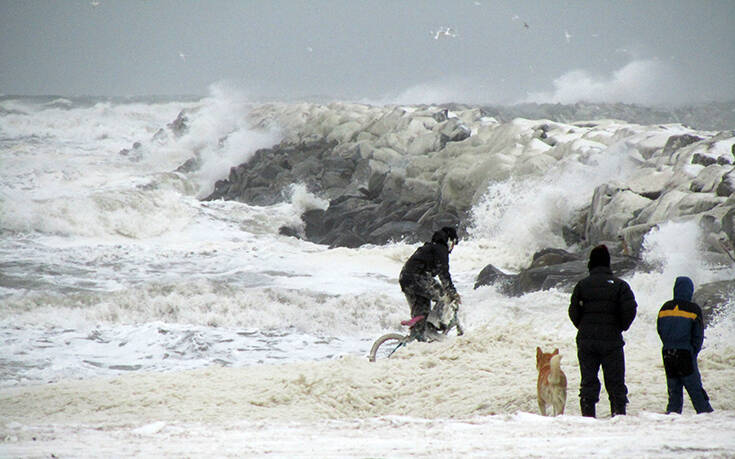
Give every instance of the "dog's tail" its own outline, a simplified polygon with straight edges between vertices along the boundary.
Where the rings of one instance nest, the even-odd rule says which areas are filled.
[[[562,372],[560,366],[561,355],[556,354],[550,360],[550,372],[548,378],[549,383],[554,384],[560,384],[562,377]]]

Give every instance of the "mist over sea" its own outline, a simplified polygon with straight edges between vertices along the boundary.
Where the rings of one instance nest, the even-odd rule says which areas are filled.
[[[366,355],[375,337],[398,329],[410,312],[397,282],[399,270],[418,245],[401,240],[355,248],[331,247],[280,234],[281,227],[300,227],[303,211],[326,206],[327,200],[297,182],[277,205],[256,206],[228,200],[202,201],[233,167],[249,160],[258,149],[272,147],[294,133],[276,123],[255,127],[249,115],[259,104],[231,93],[217,91],[205,98],[136,98],[0,97],[0,391],[0,407],[15,420],[0,432],[25,439],[22,426],[60,424],[70,415],[75,426],[100,424],[129,431],[149,426],[135,435],[180,435],[176,422],[199,422],[192,432],[221,434],[238,421],[245,431],[257,431],[257,422],[303,420],[298,435],[313,435],[322,421],[336,419],[359,424],[377,435],[391,422],[403,423],[404,433],[420,429],[416,419],[481,419],[487,429],[526,431],[537,428],[535,392],[535,347],[559,348],[570,384],[567,414],[578,415],[575,331],[567,316],[569,293],[557,288],[509,298],[492,285],[473,289],[478,272],[489,263],[513,273],[528,265],[533,251],[549,246],[574,251],[580,247],[565,245],[558,223],[591,201],[596,184],[633,177],[638,172],[622,147],[592,154],[586,163],[561,163],[532,178],[516,172],[479,190],[467,189],[467,200],[474,199],[465,237],[450,257],[451,272],[463,300],[460,316],[467,334],[444,343],[413,345],[392,364],[368,364]],[[735,278],[734,265],[714,265],[702,254],[700,228],[694,223],[670,221],[646,236],[642,258],[657,268],[626,277],[638,299],[638,316],[625,337],[632,429],[652,433],[663,431],[666,390],[655,325],[658,307],[670,297],[675,276],[690,275],[697,285]],[[672,123],[678,132],[714,132],[735,128],[735,105],[723,103],[672,109],[616,104],[536,105],[482,108],[501,123],[523,118],[565,123],[614,118],[639,133]],[[699,364],[717,416],[706,425],[735,426],[735,298],[730,298],[720,318],[709,326]],[[178,408],[159,409],[155,403],[135,404],[140,392],[164,399],[179,392],[189,395]],[[715,453],[732,454],[735,446],[725,433],[715,433]],[[188,114],[188,131],[177,137],[169,127],[183,110]],[[110,404],[119,417],[105,418],[99,408],[109,393],[118,393]],[[69,413],[45,411],[44,406],[71,406]],[[199,158],[198,169],[180,168],[193,157]],[[590,428],[567,419],[567,430]],[[468,107],[449,104],[436,109],[461,110]],[[600,413],[609,415],[603,390]],[[380,389],[381,381],[391,381],[393,390]],[[235,386],[239,392],[230,400],[224,395]],[[278,104],[284,112],[299,104]],[[36,396],[43,404],[22,402]],[[533,197],[518,191],[532,187]],[[429,381],[445,380],[444,388]]]

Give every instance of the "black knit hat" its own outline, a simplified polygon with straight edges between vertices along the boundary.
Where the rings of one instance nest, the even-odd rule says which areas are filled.
[[[436,243],[440,243],[444,245],[448,245],[449,239],[453,240],[455,244],[458,242],[458,237],[455,229],[451,227],[443,227],[443,228],[435,232],[432,237],[432,242]]]
[[[610,267],[610,255],[607,246],[603,244],[594,247],[590,253],[590,258],[588,264],[588,269],[602,266],[603,267]]]
[[[456,229],[452,227],[446,226],[441,229],[441,230],[445,232],[447,234],[447,238],[451,240],[454,240],[456,244],[458,241],[458,235]]]

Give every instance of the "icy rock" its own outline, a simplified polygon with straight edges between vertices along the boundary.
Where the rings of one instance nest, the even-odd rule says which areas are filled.
[[[522,270],[517,274],[506,274],[491,264],[486,266],[476,277],[474,289],[486,285],[496,285],[500,292],[510,296],[520,296],[531,292],[556,288],[569,291],[580,280],[588,275],[587,258],[585,254],[574,254],[561,249],[547,248],[534,254],[533,260],[528,268]],[[611,268],[616,275],[623,276],[635,270],[643,267],[641,263],[633,257],[612,255],[611,260]]]
[[[727,168],[720,165],[713,164],[704,168],[691,183],[690,190],[696,192],[703,192],[707,193],[712,192],[724,181],[723,177],[730,168]],[[719,195],[723,197],[728,195]]]
[[[621,231],[635,216],[639,212],[651,203],[650,199],[614,185],[606,184],[598,186],[594,193],[585,231],[586,239],[595,241],[608,240],[615,240],[619,238]]]
[[[724,216],[735,204],[730,200],[735,184],[731,166],[735,136],[732,131],[697,131],[679,124],[637,125],[618,120],[628,119],[668,121],[661,114],[622,104],[607,106],[608,113],[621,116],[597,118],[602,107],[594,105],[518,107],[514,109],[455,105],[437,106],[374,106],[347,103],[305,104],[267,104],[254,107],[247,117],[255,128],[278,128],[283,134],[282,144],[256,152],[249,162],[233,167],[228,178],[217,182],[213,193],[205,199],[232,199],[256,205],[271,205],[289,199],[288,187],[298,183],[330,205],[324,210],[310,210],[302,215],[303,226],[282,229],[284,233],[331,245],[381,244],[393,240],[416,242],[428,239],[436,228],[446,224],[464,226],[470,223],[471,208],[485,197],[490,183],[544,176],[560,162],[577,161],[581,167],[594,167],[604,157],[636,162],[638,173],[623,184],[605,183],[598,186],[585,209],[570,209],[573,215],[568,224],[557,225],[567,243],[587,247],[606,240],[625,245],[631,256],[639,254],[641,241],[652,227],[677,218],[717,223],[703,225],[704,240],[730,235]],[[522,112],[539,114],[534,120],[516,116]]]
[[[721,181],[718,185],[716,191],[717,196],[728,197],[732,195],[735,190],[735,167],[728,172],[723,175]]]
[[[188,132],[188,126],[187,124],[189,120],[184,111],[181,111],[175,120],[166,126],[171,130],[175,137],[180,137]]]
[[[695,290],[693,297],[693,301],[697,303],[702,309],[705,325],[709,325],[718,315],[725,307],[735,307],[735,305],[728,302],[735,296],[735,280],[726,280],[699,285]]]

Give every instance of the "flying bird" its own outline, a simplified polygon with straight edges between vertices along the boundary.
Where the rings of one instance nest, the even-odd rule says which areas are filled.
[[[186,55],[182,52],[180,50],[178,54],[182,61],[186,61]]]
[[[440,27],[436,32],[432,32],[433,36],[434,39],[437,40],[443,37],[454,38],[456,38],[458,35],[454,29],[450,27]]]
[[[513,15],[512,18],[513,21],[517,21],[521,19],[520,18],[517,14],[515,15]],[[524,21],[523,24],[524,28],[529,29],[530,27],[528,23]]]
[[[572,36],[566,29],[564,32],[567,43],[570,43],[570,40]]]
[[[98,1],[91,1],[90,4],[93,8],[95,8],[99,6],[100,6],[101,3]]]

